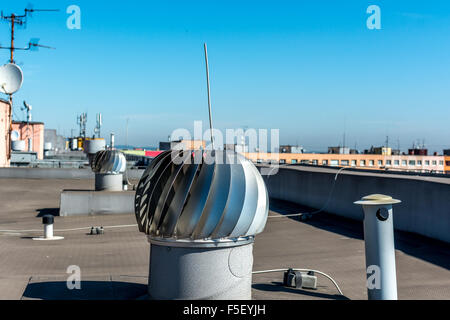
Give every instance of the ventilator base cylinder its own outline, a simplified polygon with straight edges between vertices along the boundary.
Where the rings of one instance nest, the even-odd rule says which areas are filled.
[[[148,291],[150,299],[161,300],[251,300],[251,290],[253,259],[253,239],[250,240],[233,242],[229,241],[222,242],[218,241],[212,241],[201,244],[195,244],[189,243],[181,244],[176,241],[168,242],[150,240],[151,244],[149,279]]]
[[[121,174],[106,174],[96,173],[95,176],[95,190],[98,191],[122,191],[123,185],[123,175]]]

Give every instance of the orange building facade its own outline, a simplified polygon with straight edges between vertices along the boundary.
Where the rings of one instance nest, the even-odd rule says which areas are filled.
[[[450,156],[444,156],[445,160],[445,165],[444,170],[447,172],[445,173],[450,173]]]
[[[399,171],[422,172],[445,173],[446,169],[450,174],[450,166],[446,165],[446,157],[442,156],[423,156],[401,155],[387,155],[365,154],[307,154],[279,153],[244,153],[244,156],[255,163],[269,163],[269,162],[282,164],[306,164],[322,166],[349,167],[364,169],[373,169]],[[450,161],[450,157],[448,157],[447,161]]]

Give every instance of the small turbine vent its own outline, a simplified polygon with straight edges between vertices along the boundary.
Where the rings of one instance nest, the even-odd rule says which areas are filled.
[[[123,153],[117,150],[104,150],[96,153],[95,157],[91,165],[92,170],[96,173],[103,174],[120,174],[126,171],[126,159]]]

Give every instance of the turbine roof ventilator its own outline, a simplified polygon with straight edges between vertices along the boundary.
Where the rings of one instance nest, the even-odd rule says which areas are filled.
[[[168,151],[164,152],[154,159],[143,175],[137,187],[135,199],[135,213],[140,231],[155,239],[160,238],[176,240],[205,240],[236,239],[246,237],[251,237],[263,231],[267,220],[269,206],[268,193],[264,182],[259,172],[252,162],[236,152],[211,150],[207,151]]]
[[[95,157],[91,165],[92,170],[96,173],[103,174],[120,174],[125,172],[126,168],[126,159],[123,153],[117,150],[103,150],[96,153]]]

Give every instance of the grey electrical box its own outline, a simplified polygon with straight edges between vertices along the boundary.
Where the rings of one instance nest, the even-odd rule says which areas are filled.
[[[285,271],[283,284],[288,287],[296,288],[301,289],[299,288],[310,289],[317,289],[317,278],[314,274],[314,272],[306,272],[294,271],[293,269],[289,269],[286,273]]]

